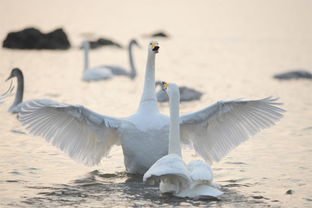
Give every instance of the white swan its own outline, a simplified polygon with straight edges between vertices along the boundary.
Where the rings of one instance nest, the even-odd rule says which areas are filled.
[[[195,160],[186,165],[182,158],[180,139],[180,130],[179,109],[180,95],[178,85],[163,83],[163,90],[167,91],[169,97],[170,109],[169,147],[168,154],[161,158],[144,174],[143,181],[153,183],[156,181],[160,180],[160,193],[171,193],[175,196],[180,197],[187,197],[196,199],[206,197],[218,197],[224,193],[220,191],[212,184],[213,176],[212,171],[209,165],[203,161],[199,160]]]
[[[4,100],[5,99],[13,94],[12,92],[14,88],[13,83],[12,85],[12,80],[9,87],[4,93],[0,94],[0,104],[2,104]]]
[[[26,104],[23,102],[24,86],[24,77],[22,71],[18,68],[13,68],[11,71],[10,76],[6,79],[8,80],[15,77],[17,78],[17,89],[14,102],[13,103],[9,109],[9,113],[10,112],[14,114],[20,112],[22,105]]]
[[[106,65],[93,68],[89,68],[89,50],[90,46],[88,41],[84,41],[83,43],[84,53],[84,67],[83,80],[86,81],[96,81],[105,79],[109,79],[116,75],[128,76],[129,78],[134,79],[137,73],[133,58],[133,54],[132,49],[134,45],[140,47],[136,40],[132,39],[129,43],[128,48],[130,67],[130,71],[128,71],[122,68],[122,67],[110,65]]]
[[[44,137],[48,141],[65,152],[73,159],[88,165],[94,165],[99,163],[104,155],[105,157],[113,145],[122,145],[125,165],[128,172],[143,174],[160,158],[168,154],[169,117],[159,113],[155,92],[155,57],[159,49],[158,42],[152,41],[149,45],[143,95],[137,112],[128,118],[115,118],[95,113],[80,105],[69,105],[46,100],[34,100],[27,103],[19,115],[20,120],[32,134]],[[232,149],[262,129],[271,126],[282,117],[282,109],[276,107],[275,100],[267,98],[262,100],[248,101],[239,101],[219,102],[200,111],[190,114],[181,117],[181,139],[183,143],[193,144],[194,148],[206,161],[218,161]]]

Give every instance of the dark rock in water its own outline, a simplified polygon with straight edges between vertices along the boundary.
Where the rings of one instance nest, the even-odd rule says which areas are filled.
[[[164,32],[156,32],[158,33],[151,34],[150,37],[163,37],[167,38],[170,36]]]
[[[296,70],[284,73],[274,75],[274,78],[283,80],[300,79],[312,79],[312,74],[309,72],[304,70],[298,69],[300,70]]]
[[[252,198],[257,199],[263,199],[265,197],[258,195],[260,196],[252,196]]]
[[[120,48],[121,48],[123,47],[119,44],[111,40],[103,38],[99,38],[98,40],[94,41],[89,41],[90,47],[90,49],[94,49],[104,46],[114,46]],[[82,45],[81,48],[83,48]]]
[[[3,47],[5,48],[18,49],[59,49],[63,50],[71,48],[70,47],[70,43],[64,31],[60,28],[53,31],[45,34],[38,30],[39,29],[31,28],[26,28],[26,29],[16,32],[10,32],[7,36],[3,42]]]
[[[290,195],[294,193],[294,191],[290,189],[288,190],[287,190],[285,194],[289,194]]]

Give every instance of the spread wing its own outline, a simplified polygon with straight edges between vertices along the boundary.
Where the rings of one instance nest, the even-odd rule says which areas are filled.
[[[14,88],[13,83],[12,85],[12,80],[9,87],[3,94],[0,94],[0,105],[4,99],[14,94],[12,93],[14,92],[12,92]]]
[[[180,117],[181,125],[181,138],[184,143],[193,145],[197,153],[210,162],[221,160],[228,152],[250,137],[256,134],[262,129],[270,127],[283,117],[284,110],[278,107],[276,107],[282,103],[277,103],[276,100],[269,97],[261,100],[250,100],[244,101],[240,100],[228,101],[221,101],[199,111],[185,115]]]
[[[120,138],[117,131],[121,121],[118,119],[98,114],[80,105],[71,105],[59,103],[48,100],[31,100],[24,104],[19,115],[19,119],[29,132],[34,135],[43,137],[50,143],[57,147],[69,155],[73,159],[88,165],[95,165],[99,163],[102,157],[108,155],[109,151],[114,144],[120,144]]]

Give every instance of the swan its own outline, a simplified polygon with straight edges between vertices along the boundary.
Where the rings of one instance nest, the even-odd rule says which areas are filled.
[[[12,114],[19,113],[21,109],[21,108],[25,103],[24,101],[23,103],[24,85],[24,77],[22,71],[18,68],[13,68],[11,71],[10,76],[6,79],[9,80],[15,77],[17,78],[17,89],[14,102],[13,103],[9,109],[9,112],[14,113]]]
[[[81,105],[64,104],[48,100],[33,100],[24,105],[19,115],[19,120],[31,134],[42,137],[66,153],[73,159],[88,165],[97,165],[104,156],[108,155],[109,151],[113,145],[121,145],[124,156],[124,164],[128,173],[144,174],[158,159],[168,154],[169,117],[160,113],[157,104],[155,89],[155,59],[159,49],[158,41],[151,41],[148,46],[148,51],[143,94],[137,112],[128,117],[122,118],[111,117],[94,112]],[[267,98],[261,100],[241,101],[237,100],[224,102],[220,101],[213,105],[196,112],[189,114],[180,117],[181,127],[181,139],[183,143],[192,144],[198,154],[208,161],[218,161],[232,149],[262,129],[272,126],[281,118],[283,110],[277,107],[274,99]]]
[[[5,98],[6,98],[12,95],[13,93],[12,92],[14,88],[13,83],[12,85],[12,80],[9,87],[4,93],[0,94],[0,104],[2,104]]]
[[[298,70],[294,70],[287,72],[274,75],[274,78],[282,80],[300,79],[312,79],[312,74],[309,72],[303,69],[296,69]]]
[[[83,80],[86,81],[96,81],[105,79],[109,79],[116,75],[128,76],[129,78],[134,79],[136,76],[137,72],[134,62],[133,57],[132,46],[136,45],[136,46],[140,47],[136,40],[132,39],[129,43],[128,48],[130,67],[130,71],[128,71],[118,66],[108,65],[93,68],[89,68],[89,51],[90,45],[88,41],[84,41],[83,43],[84,53],[84,67]]]
[[[175,84],[168,84],[163,81],[162,89],[167,92],[169,97],[170,111],[169,143],[168,155],[165,156],[156,161],[144,175],[142,181],[152,183],[156,180],[160,180],[160,193],[171,193],[175,196],[192,198],[196,199],[204,197],[219,197],[224,193],[220,191],[212,183],[213,177],[212,170],[208,164],[200,160],[195,160],[187,164],[183,161],[182,156],[180,140],[179,106],[180,98],[179,87]]]
[[[183,87],[179,87],[180,99],[181,102],[188,101],[199,100],[203,94],[203,93],[194,89],[188,87],[182,86]],[[168,94],[163,90],[159,90],[156,94],[157,100],[159,102],[168,102],[169,100]],[[160,81],[156,81],[156,86],[160,86],[161,84],[161,82]]]

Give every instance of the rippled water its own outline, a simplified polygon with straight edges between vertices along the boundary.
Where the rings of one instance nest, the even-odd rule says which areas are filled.
[[[157,55],[156,78],[194,88],[205,93],[200,101],[182,104],[181,109],[184,113],[195,111],[222,99],[235,99],[239,98],[254,99],[270,96],[279,97],[287,112],[282,120],[274,127],[264,131],[238,147],[219,163],[212,165],[216,181],[225,193],[219,201],[212,200],[192,201],[159,194],[157,187],[143,185],[140,176],[127,175],[124,171],[123,158],[120,146],[114,147],[108,158],[104,158],[98,167],[86,167],[73,161],[60,151],[47,143],[41,138],[27,135],[15,116],[6,112],[14,98],[8,99],[0,108],[0,207],[101,207],[124,206],[130,207],[161,206],[173,206],[252,207],[312,207],[311,183],[312,171],[311,162],[312,144],[312,82],[307,80],[287,81],[277,81],[272,78],[273,74],[300,67],[312,71],[312,26],[308,23],[312,18],[312,6],[310,1],[247,1],[243,0],[233,1],[185,1],[145,1],[141,0],[124,2],[119,0],[108,3],[101,1],[76,2],[59,0],[46,2],[35,0],[24,2],[13,0],[2,0],[0,10],[0,36],[2,41],[8,31],[18,30],[28,26],[37,26],[45,32],[60,26],[64,27],[74,47],[67,51],[37,51],[0,49],[0,89],[4,89],[3,81],[8,75],[12,67],[21,67],[25,76],[25,100],[37,98],[46,98],[66,103],[81,104],[97,112],[110,116],[123,117],[135,112],[142,92],[146,55],[146,46],[149,40],[144,35],[162,29],[171,35],[171,39],[159,39],[161,52]],[[143,47],[134,51],[139,72],[137,78],[133,81],[121,77],[106,81],[94,83],[85,83],[81,81],[82,69],[82,51],[77,48],[84,38],[96,38],[100,36],[111,37],[125,45],[133,37],[137,38]],[[117,64],[128,67],[127,51],[114,48],[102,48],[91,52],[91,65],[106,64]],[[188,161],[197,157],[192,150],[186,149],[183,157]],[[160,104],[161,112],[168,113],[168,104]],[[292,190],[294,194],[286,194],[287,190]]]

